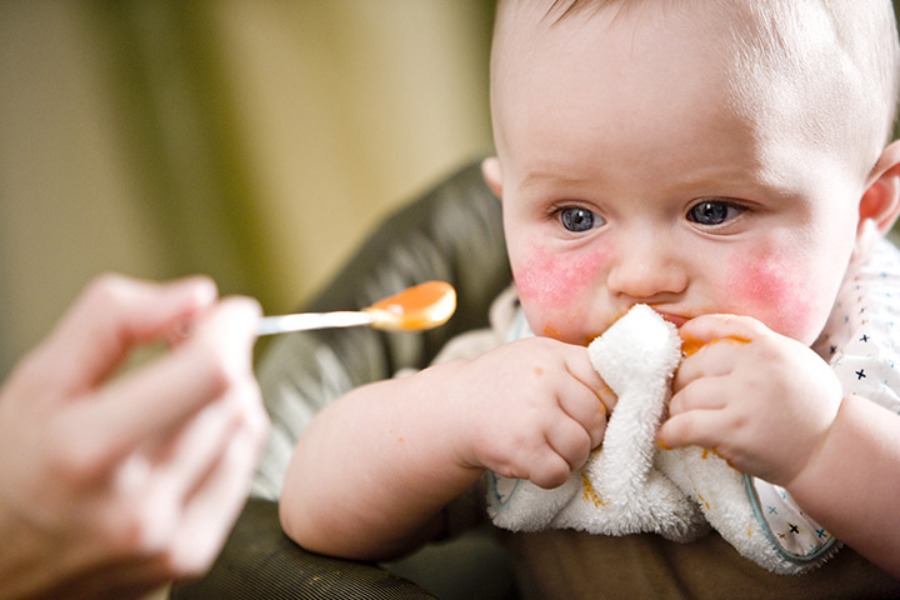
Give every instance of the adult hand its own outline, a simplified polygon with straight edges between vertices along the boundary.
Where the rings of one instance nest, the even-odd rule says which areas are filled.
[[[217,301],[217,289],[208,279],[194,278],[163,285],[106,275],[90,285],[51,334],[18,365],[0,392],[0,582],[0,597],[136,597],[173,578],[200,574],[214,560],[245,498],[268,425],[250,360],[260,308],[252,299],[236,298]],[[135,347],[164,339],[186,322],[192,325],[191,333],[163,355],[123,373],[116,372]]]

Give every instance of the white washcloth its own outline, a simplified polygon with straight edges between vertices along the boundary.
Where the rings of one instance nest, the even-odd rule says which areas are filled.
[[[834,540],[798,511],[790,512],[791,527],[806,534],[796,540],[785,540],[771,532],[756,495],[759,484],[769,491],[778,489],[744,476],[712,452],[696,447],[663,451],[655,443],[655,436],[671,395],[671,378],[681,359],[681,341],[675,327],[645,305],[636,306],[587,348],[595,369],[619,398],[610,418],[602,446],[593,452],[584,467],[561,486],[547,491],[525,480],[506,479],[491,473],[489,484],[489,513],[496,525],[515,531],[532,531],[550,528],[569,528],[616,536],[649,531],[680,542],[688,542],[706,533],[711,525],[744,556],[777,573],[801,573],[823,562],[836,548]],[[789,512],[784,502],[777,508]]]

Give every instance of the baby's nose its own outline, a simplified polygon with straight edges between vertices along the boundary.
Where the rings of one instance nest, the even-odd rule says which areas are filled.
[[[637,300],[646,301],[656,296],[682,293],[687,285],[687,274],[678,252],[664,236],[648,235],[636,235],[627,240],[619,240],[617,257],[608,277],[607,286],[610,292],[615,295],[626,296]]]

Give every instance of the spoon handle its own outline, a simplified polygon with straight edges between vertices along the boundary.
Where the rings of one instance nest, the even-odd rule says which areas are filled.
[[[375,316],[369,312],[361,311],[337,311],[321,313],[303,313],[275,316],[270,316],[262,318],[257,329],[257,335],[262,336],[283,333],[328,328],[349,327],[369,325],[375,321]]]

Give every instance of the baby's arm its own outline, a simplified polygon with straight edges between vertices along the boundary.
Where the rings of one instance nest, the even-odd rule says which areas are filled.
[[[807,465],[787,487],[794,499],[812,516],[825,526],[839,539],[894,576],[900,578],[900,518],[897,511],[897,500],[900,496],[900,417],[867,399],[856,396],[849,396],[843,399],[836,419]]]
[[[281,519],[287,533],[305,548],[323,553],[361,559],[383,559],[409,551],[441,531],[441,513],[445,505],[468,489],[487,468],[507,477],[528,479],[543,487],[559,486],[602,440],[606,422],[607,389],[590,364],[586,349],[540,337],[509,343],[473,361],[459,361],[432,367],[409,377],[380,382],[354,390],[321,412],[302,435],[289,466],[281,502]]]
[[[840,383],[829,366],[805,345],[777,334],[751,318],[713,315],[693,320],[681,329],[684,339],[708,344],[684,361],[675,379],[669,419],[660,429],[658,438],[662,447],[698,446],[712,448],[739,470],[785,487],[804,510],[834,535],[889,572],[900,576],[900,538],[887,532],[900,531],[900,518],[892,507],[900,491],[900,418],[868,400],[852,396],[844,398]]]

